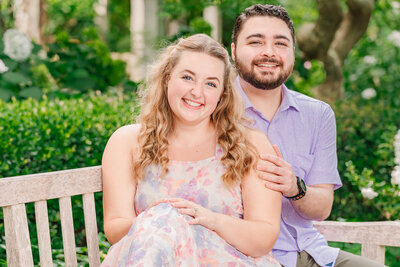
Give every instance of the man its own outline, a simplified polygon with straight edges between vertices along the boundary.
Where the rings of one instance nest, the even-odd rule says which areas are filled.
[[[257,4],[246,9],[237,19],[234,25],[231,48],[233,58],[239,75],[236,81],[236,87],[244,99],[246,115],[255,121],[254,127],[264,132],[270,139],[278,156],[262,155],[258,165],[259,177],[265,180],[265,187],[281,192],[283,196],[282,203],[281,231],[273,250],[274,255],[285,267],[302,266],[382,266],[372,261],[328,246],[326,239],[313,228],[312,220],[325,220],[330,214],[333,201],[333,191],[342,185],[337,169],[336,140],[336,126],[334,114],[330,106],[323,102],[290,90],[283,84],[291,74],[294,66],[294,50],[295,36],[292,21],[284,8],[278,6]]]

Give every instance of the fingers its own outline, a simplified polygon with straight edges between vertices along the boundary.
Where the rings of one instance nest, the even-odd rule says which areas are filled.
[[[196,218],[195,218],[191,220],[188,221],[188,224],[194,225],[195,224],[201,224],[202,219],[204,222],[205,218],[203,217],[198,217]]]
[[[257,164],[257,169],[258,171],[270,173],[282,176],[285,175],[286,170],[283,168],[276,165],[272,165],[265,162],[259,161]]]
[[[283,159],[283,157],[277,145],[275,144],[274,143],[273,148],[274,150],[278,156],[279,157]]]
[[[185,215],[192,216],[190,217],[195,217],[196,215],[196,209],[194,208],[178,208],[177,210],[180,214]]]
[[[278,156],[277,156],[270,154],[260,154],[260,156],[259,156],[261,160],[266,161],[280,167],[286,167],[288,165],[290,166],[284,159]]]
[[[270,182],[266,182],[265,181],[264,186],[267,188],[271,190],[277,191],[278,192],[282,192],[284,187],[283,185]]]
[[[277,175],[261,171],[258,171],[257,174],[259,178],[266,181],[275,183],[279,183],[279,184],[283,182],[282,177]]]

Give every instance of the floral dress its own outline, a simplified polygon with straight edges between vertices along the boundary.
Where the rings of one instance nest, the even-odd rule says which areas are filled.
[[[101,266],[230,266],[280,266],[271,253],[262,257],[254,258],[245,255],[230,245],[215,232],[200,225],[188,225],[189,216],[179,214],[177,210],[168,203],[162,203],[152,207],[150,206],[161,198],[176,197],[187,199],[216,212],[243,219],[243,209],[240,185],[229,189],[223,184],[221,177],[226,170],[220,159],[223,150],[217,147],[216,155],[207,159],[196,161],[178,161],[170,160],[167,176],[160,178],[161,168],[157,165],[152,165],[146,168],[144,180],[138,181],[135,199],[135,208],[138,215],[127,235],[111,247],[106,258]]]

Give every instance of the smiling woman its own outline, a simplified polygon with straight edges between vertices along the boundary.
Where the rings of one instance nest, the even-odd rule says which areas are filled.
[[[104,227],[107,238],[113,244],[102,266],[218,266],[238,263],[242,266],[279,266],[270,251],[278,236],[281,205],[281,194],[265,188],[261,180],[257,178],[254,167],[259,151],[273,153],[272,146],[263,134],[248,129],[242,125],[244,121],[242,114],[243,107],[233,86],[232,69],[227,51],[217,42],[205,35],[194,35],[167,47],[157,60],[148,77],[147,87],[144,91],[139,124],[125,126],[117,130],[109,140],[104,152],[102,168],[104,216]]]
[[[186,51],[181,54],[181,58],[171,74],[167,86],[167,95],[169,104],[176,122],[180,121],[192,124],[198,124],[204,121],[209,121],[211,115],[215,109],[222,93],[224,76],[224,62],[219,59],[200,52],[190,52]]]

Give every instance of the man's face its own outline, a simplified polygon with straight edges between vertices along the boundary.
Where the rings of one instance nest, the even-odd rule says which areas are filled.
[[[283,20],[274,17],[264,16],[257,16],[248,19],[243,25],[241,31],[238,36],[236,44],[231,45],[233,58],[240,77],[253,86],[260,89],[268,90],[280,87],[288,78],[292,72],[294,64],[294,43],[289,28]]]

